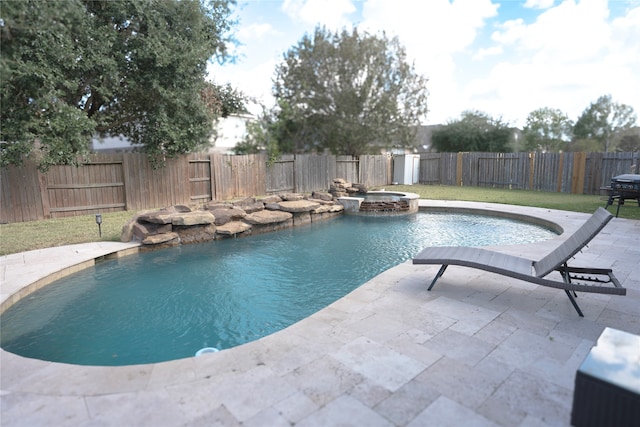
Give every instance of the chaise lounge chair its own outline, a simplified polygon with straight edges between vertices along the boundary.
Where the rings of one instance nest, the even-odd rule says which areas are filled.
[[[542,258],[537,261],[484,249],[472,247],[428,247],[413,258],[413,264],[442,265],[428,289],[432,289],[436,282],[443,274],[449,265],[456,265],[474,268],[545,286],[564,290],[580,317],[584,316],[574,298],[576,291],[620,295],[626,295],[626,289],[621,286],[611,269],[584,267],[568,267],[568,261],[599,233],[613,217],[609,212],[599,207],[592,216],[562,244]],[[555,270],[562,275],[562,281],[545,277]]]

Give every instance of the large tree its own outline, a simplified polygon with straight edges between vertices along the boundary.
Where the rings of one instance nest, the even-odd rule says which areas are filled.
[[[611,95],[605,95],[600,97],[587,108],[578,119],[574,127],[574,134],[576,138],[584,140],[594,140],[598,142],[602,150],[606,151],[611,151],[620,140],[636,123],[637,117],[632,107],[625,104],[618,103],[613,101]]]
[[[19,163],[25,154],[36,156],[42,170],[53,164],[74,164],[79,156],[88,152],[91,138],[96,134],[122,134],[135,144],[141,144],[154,160],[192,151],[208,141],[214,116],[222,110],[209,97],[212,88],[205,81],[207,62],[214,58],[223,61],[226,57],[226,45],[230,40],[229,31],[234,23],[229,18],[234,0],[138,0],[116,1],[82,0],[2,0],[1,25],[2,60],[0,157],[2,164]]]
[[[405,51],[396,38],[389,39],[384,35],[373,35],[359,32],[357,28],[333,33],[319,26],[312,35],[306,35],[284,55],[283,62],[277,66],[274,84],[274,96],[278,102],[275,112],[269,115],[275,118],[276,138],[281,151],[307,151],[327,149],[336,154],[355,155],[379,152],[381,148],[397,145],[413,145],[415,128],[427,116],[427,80],[416,72],[413,65],[408,63]]]
[[[526,119],[526,124],[523,130],[524,140],[524,148],[531,151],[552,152],[557,152],[563,149],[566,144],[571,140],[573,128],[573,124],[566,114],[560,110],[546,107],[531,112]]]
[[[243,141],[237,144],[234,149],[236,154],[254,154],[262,152],[266,152],[269,157],[269,163],[278,158],[283,153],[295,153],[304,151],[302,147],[296,147],[295,145],[299,140],[296,136],[300,134],[300,126],[305,124],[292,119],[292,111],[289,105],[284,101],[280,100],[275,108],[268,108],[263,106],[263,110],[257,120],[247,123],[247,132]]]
[[[500,119],[496,119],[483,112],[477,111],[464,111],[460,119],[452,120],[432,132],[432,145],[440,152],[513,152],[511,145],[513,138],[513,130]]]

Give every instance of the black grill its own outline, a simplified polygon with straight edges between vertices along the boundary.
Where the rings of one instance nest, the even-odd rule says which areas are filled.
[[[618,202],[616,213],[618,217],[620,206],[624,204],[625,199],[636,199],[640,208],[640,174],[624,174],[611,178],[611,188],[606,206],[605,207],[611,206],[616,199]]]

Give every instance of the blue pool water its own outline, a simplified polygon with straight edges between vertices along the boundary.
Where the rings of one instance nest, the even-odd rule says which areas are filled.
[[[5,350],[31,358],[85,365],[126,365],[158,362],[193,356],[200,349],[207,347],[224,349],[257,339],[282,329],[320,310],[385,270],[409,259],[426,246],[480,246],[535,242],[556,236],[553,232],[532,224],[486,216],[430,213],[419,213],[415,215],[391,218],[346,216],[333,220],[261,235],[160,250],[107,261],[56,282],[19,301],[4,313],[1,320],[2,346]]]

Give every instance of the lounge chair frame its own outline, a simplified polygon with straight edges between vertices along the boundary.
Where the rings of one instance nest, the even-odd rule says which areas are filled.
[[[476,247],[432,247],[426,248],[413,258],[413,264],[442,265],[428,288],[429,292],[450,264],[483,270],[543,286],[564,290],[579,316],[585,317],[575,299],[578,292],[585,292],[618,295],[626,295],[626,290],[620,283],[610,268],[573,267],[568,265],[568,260],[585,247],[613,217],[609,212],[599,207],[585,223],[560,245],[544,257],[537,261]],[[561,274],[562,281],[545,277],[555,271]]]

